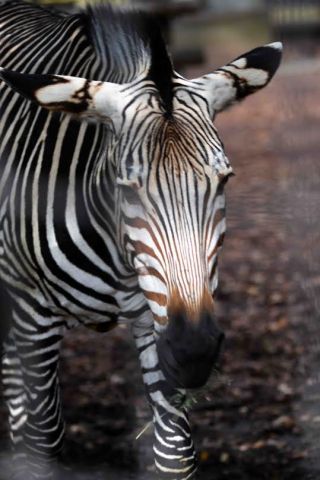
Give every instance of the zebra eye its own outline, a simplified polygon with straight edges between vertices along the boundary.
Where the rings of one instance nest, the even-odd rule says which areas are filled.
[[[236,175],[235,174],[234,172],[230,172],[226,174],[224,174],[218,173],[219,183],[220,186],[223,187],[225,186],[229,179],[230,178]]]
[[[131,204],[137,204],[141,203],[141,200],[139,194],[139,188],[137,184],[133,183],[125,184],[127,183],[119,183],[118,181],[118,185],[122,192],[127,202]]]

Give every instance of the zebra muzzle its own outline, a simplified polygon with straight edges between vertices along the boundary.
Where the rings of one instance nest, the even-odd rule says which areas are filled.
[[[211,373],[214,366],[218,361],[224,337],[224,333],[217,325],[211,314],[205,313],[199,322],[195,324],[187,318],[185,314],[176,315],[169,319],[168,327],[160,336],[157,342],[157,348],[160,367],[168,382],[175,388],[185,388],[190,389],[199,388],[205,385]]]

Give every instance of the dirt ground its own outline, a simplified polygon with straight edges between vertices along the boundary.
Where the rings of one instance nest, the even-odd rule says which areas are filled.
[[[228,212],[228,232],[220,259],[220,283],[216,314],[226,334],[225,350],[220,368],[204,391],[197,394],[197,403],[190,414],[200,461],[199,480],[304,480],[320,478],[319,444],[320,424],[320,388],[317,365],[320,335],[318,291],[320,287],[319,215],[320,177],[319,153],[320,91],[319,73],[298,62],[291,70],[285,67],[267,89],[220,116],[216,123],[236,173],[227,186]],[[130,337],[130,330],[122,328],[107,334],[97,334],[81,329],[74,331],[66,338],[62,352],[61,377],[67,431],[64,460],[71,470],[66,478],[86,479],[149,480],[153,478],[152,441],[152,427],[136,441],[136,435],[150,422],[150,412],[144,397],[136,353]],[[0,402],[0,479],[8,466],[5,406]]]

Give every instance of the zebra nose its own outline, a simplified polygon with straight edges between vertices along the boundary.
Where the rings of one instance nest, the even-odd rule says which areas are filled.
[[[224,334],[219,327],[211,314],[204,313],[197,324],[191,321],[183,313],[170,318],[167,329],[161,334],[157,342],[157,347],[160,367],[169,383],[176,388],[190,388],[190,389],[202,387],[207,381],[211,373],[213,367],[217,362],[221,351],[224,338]]]

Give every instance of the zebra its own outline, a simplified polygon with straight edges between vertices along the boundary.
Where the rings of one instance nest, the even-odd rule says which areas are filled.
[[[122,323],[130,324],[138,352],[147,399],[152,409],[154,429],[154,461],[160,478],[180,480],[194,478],[197,461],[184,400],[189,390],[201,387],[206,383],[219,356],[224,335],[214,315],[214,299],[218,281],[217,257],[225,232],[225,209],[224,186],[233,172],[213,122],[216,114],[268,84],[279,66],[282,46],[277,42],[256,48],[208,74],[190,81],[176,72],[156,22],[150,16],[128,9],[118,9],[102,3],[85,7],[79,14],[65,15],[17,0],[3,0],[0,4],[0,261],[1,281],[12,311],[9,331],[4,342],[2,378],[9,413],[10,433],[15,455],[15,479],[43,480],[53,478],[54,467],[62,448],[64,432],[58,376],[59,350],[65,332],[80,324],[104,332]]]

